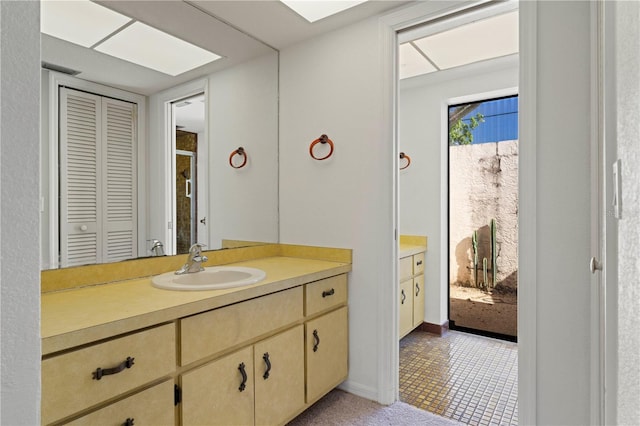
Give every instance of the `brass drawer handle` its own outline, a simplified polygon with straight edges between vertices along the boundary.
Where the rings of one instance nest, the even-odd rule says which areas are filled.
[[[117,366],[112,368],[104,369],[98,367],[92,374],[94,380],[100,380],[103,376],[116,374],[122,372],[125,368],[127,369],[131,368],[134,364],[134,358],[128,356],[127,359]]]
[[[322,292],[322,296],[323,298],[334,295],[335,293],[335,292],[334,288],[332,288],[328,291],[324,291]]]

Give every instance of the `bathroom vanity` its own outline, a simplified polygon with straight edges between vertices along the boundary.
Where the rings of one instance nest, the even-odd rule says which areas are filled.
[[[285,424],[347,378],[348,370],[347,274],[351,269],[351,251],[271,244],[265,246],[209,252],[207,266],[226,264],[262,269],[267,277],[258,283],[236,288],[202,291],[173,291],[154,288],[148,276],[42,293],[42,424],[187,425],[272,425]],[[60,287],[60,280],[83,281],[89,275],[81,268],[43,273],[43,288]],[[174,267],[174,259],[166,258],[164,268]]]
[[[399,338],[403,337],[423,323],[425,315],[424,276],[424,269],[425,255],[427,247],[427,238],[418,236],[400,235],[399,258]]]

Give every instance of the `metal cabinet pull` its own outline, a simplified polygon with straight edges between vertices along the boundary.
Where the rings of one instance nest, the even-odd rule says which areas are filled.
[[[264,352],[263,359],[266,365],[266,369],[263,376],[264,380],[268,379],[271,368],[271,363],[269,357],[269,352],[265,353]]]
[[[415,295],[418,296],[420,292],[420,288],[418,283],[416,283],[416,291]]]
[[[416,262],[417,267],[418,266],[422,265],[423,262],[424,261],[420,260]]]
[[[116,374],[121,372],[125,369],[131,368],[134,364],[134,358],[128,356],[127,359],[117,366],[112,368],[103,369],[99,367],[92,374],[94,380],[100,380],[103,376]]]
[[[322,292],[322,296],[323,298],[334,295],[335,293],[335,292],[334,288],[331,288],[330,290]]]
[[[134,418],[127,418],[125,422],[124,421],[123,426],[134,426]]]
[[[317,352],[320,342],[320,340],[317,329],[316,331],[315,329],[313,332],[314,341],[313,352]]]
[[[242,376],[242,381],[239,387],[239,391],[241,392],[245,390],[246,388],[247,376],[244,363],[240,363],[238,367],[238,369],[240,372]]]
[[[401,291],[401,304],[405,304],[404,303],[406,299],[406,296],[403,288]]]

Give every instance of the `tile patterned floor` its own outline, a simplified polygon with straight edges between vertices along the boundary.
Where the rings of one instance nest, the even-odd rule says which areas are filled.
[[[400,400],[433,413],[471,425],[518,425],[517,400],[517,344],[455,331],[450,331],[441,337],[421,331],[414,331],[400,341]]]

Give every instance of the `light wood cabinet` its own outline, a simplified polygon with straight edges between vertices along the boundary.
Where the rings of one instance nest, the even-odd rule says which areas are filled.
[[[173,323],[149,329],[44,359],[42,363],[42,422],[46,424],[63,418],[171,374],[175,369],[175,327]]]
[[[341,274],[206,311],[161,325],[49,356],[42,360],[42,424],[186,425],[284,425],[348,377],[348,358],[347,275]]]
[[[140,426],[171,426],[175,424],[174,394],[174,387],[173,380],[169,380],[154,386],[130,397],[105,407],[69,423],[74,426],[92,426],[96,425],[113,426],[131,425]]]
[[[404,256],[399,259],[399,274],[400,280],[399,287],[399,337],[401,338],[423,323],[425,312],[424,281],[424,272],[425,252],[420,252],[415,254]]]
[[[329,391],[339,383],[346,379],[348,368],[347,364],[348,356],[347,307],[344,307],[305,323],[306,343],[307,375],[307,402],[313,402]]]
[[[273,425],[282,424],[303,408],[305,403],[304,392],[305,388],[304,343],[304,329],[301,324],[292,329],[260,342],[254,346],[255,386],[255,425]]]
[[[254,425],[254,380],[253,347],[247,347],[182,375],[182,425]]]

